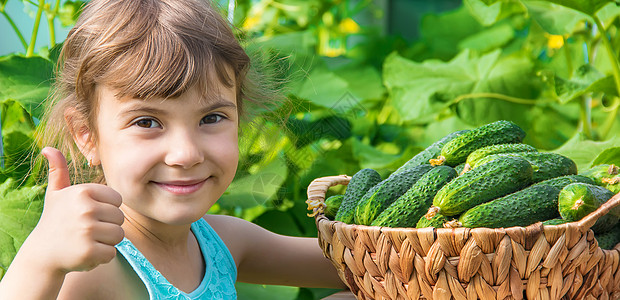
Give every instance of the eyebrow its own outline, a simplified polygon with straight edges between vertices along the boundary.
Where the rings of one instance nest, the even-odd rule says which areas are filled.
[[[166,115],[168,111],[146,105],[139,104],[141,105],[134,105],[134,107],[120,113],[121,116],[132,114],[137,112],[162,115]],[[203,107],[199,111],[200,113],[204,113],[220,108],[230,108],[237,109],[237,105],[231,102],[220,99],[214,101]]]

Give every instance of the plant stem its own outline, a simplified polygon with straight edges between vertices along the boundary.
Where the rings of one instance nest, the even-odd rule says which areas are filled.
[[[607,117],[605,121],[601,127],[601,139],[605,139],[608,135],[612,128],[615,121],[616,121],[616,117],[619,111],[620,105],[620,98],[616,97],[614,97],[614,101],[613,108]]]
[[[591,99],[590,97],[582,96],[582,101],[580,101],[580,117],[582,125],[582,129],[587,138],[591,140],[593,139],[591,124],[590,114],[591,106]]]
[[[47,18],[48,22],[48,26],[50,38],[50,47],[52,47],[56,45],[55,32],[55,26],[54,22],[58,13],[59,8],[60,4],[60,0],[56,0],[54,8],[49,13],[46,11]]]
[[[473,93],[469,94],[459,95],[454,101],[453,104],[457,103],[465,99],[474,98],[493,98],[519,104],[533,105],[537,103],[537,100],[531,99],[526,99],[513,97],[501,94],[495,93]]]
[[[2,12],[1,12],[5,17],[17,35],[25,50],[27,49],[28,45],[25,40],[25,39],[10,16],[7,14],[3,6]]]
[[[24,108],[22,108],[22,114],[25,121],[23,122],[25,123],[31,128],[29,129],[35,130],[36,128],[36,126],[33,120],[33,118],[28,111]]]
[[[566,40],[563,36],[562,39],[563,37],[564,48],[563,46],[565,53],[566,65],[567,67],[569,79],[571,78],[573,74],[572,55],[571,51],[567,43],[567,38]]]
[[[50,47],[52,47],[56,44],[55,39],[55,33],[54,22],[54,18],[52,17],[48,17],[47,20],[48,20],[48,24],[50,39]]]
[[[26,57],[30,57],[34,54],[34,50],[38,33],[38,30],[43,11],[44,10],[45,0],[39,0],[38,8],[37,10],[37,14],[35,18],[35,21],[31,37],[30,43],[27,49],[26,56]]]
[[[613,74],[618,95],[620,95],[620,64],[611,44],[607,36],[607,33],[602,23],[596,15],[592,15],[593,19],[600,33],[603,44],[609,57],[612,68]],[[605,139],[610,130],[613,125],[613,121],[616,117],[618,111],[617,106],[608,118],[608,120],[613,120],[605,122],[604,126],[601,130],[601,139]]]

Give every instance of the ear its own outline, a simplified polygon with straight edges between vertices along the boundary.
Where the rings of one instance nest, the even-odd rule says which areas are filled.
[[[87,121],[77,112],[75,108],[72,107],[65,110],[64,117],[73,139],[81,153],[82,153],[88,162],[93,165],[98,165],[100,162],[97,148],[93,138],[92,132]]]

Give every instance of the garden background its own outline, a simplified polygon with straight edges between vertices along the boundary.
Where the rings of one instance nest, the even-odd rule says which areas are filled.
[[[306,187],[316,177],[343,174],[351,175],[363,168],[373,168],[385,177],[418,152],[450,132],[472,128],[501,119],[513,121],[527,132],[524,143],[571,157],[581,170],[600,163],[620,164],[620,121],[617,114],[620,104],[620,67],[617,54],[620,47],[620,7],[612,0],[563,0],[541,1],[517,0],[412,1],[400,0],[218,0],[223,14],[237,26],[248,51],[271,62],[271,72],[289,97],[275,112],[263,113],[244,128],[240,140],[241,160],[235,181],[209,213],[234,215],[249,220],[277,233],[299,236],[316,236],[315,220],[306,216]],[[40,215],[45,186],[35,180],[44,167],[34,165],[31,154],[40,150],[33,139],[42,110],[40,103],[48,96],[59,46],[79,13],[80,1],[0,0],[0,116],[1,120],[0,217],[0,278]],[[240,299],[320,299],[336,290],[242,284],[237,286]]]

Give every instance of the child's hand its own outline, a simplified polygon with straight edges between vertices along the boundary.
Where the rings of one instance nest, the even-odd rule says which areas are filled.
[[[41,219],[31,235],[33,242],[40,246],[41,261],[45,263],[50,270],[63,272],[91,270],[97,266],[111,261],[116,255],[115,245],[123,239],[124,235],[121,225],[125,218],[119,207],[122,202],[121,195],[110,187],[100,184],[88,184],[70,185],[68,166],[63,155],[59,150],[49,147],[42,150],[42,154],[46,157],[49,163],[49,175],[44,207]]]

